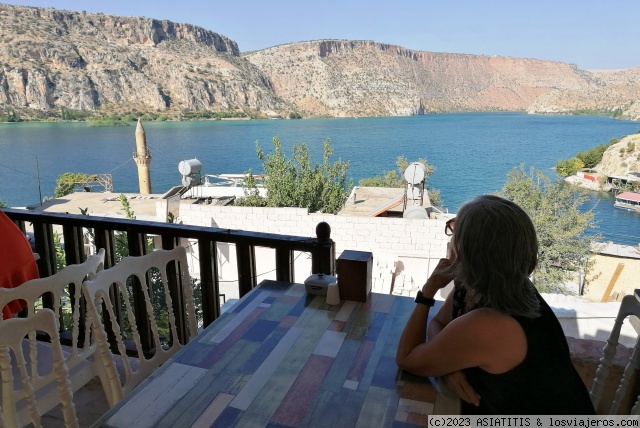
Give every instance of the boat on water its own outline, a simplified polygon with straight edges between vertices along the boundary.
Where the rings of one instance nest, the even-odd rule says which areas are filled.
[[[622,192],[615,196],[615,200],[614,207],[617,208],[635,212],[640,214],[640,193],[634,192]]]

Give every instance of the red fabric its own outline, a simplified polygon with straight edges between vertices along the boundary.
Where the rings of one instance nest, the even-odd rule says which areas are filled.
[[[29,243],[26,237],[16,225],[0,210],[0,287],[9,288],[17,287],[27,281],[39,277],[36,261]],[[12,301],[2,309],[3,319],[11,318],[15,314],[23,309],[22,301]]]

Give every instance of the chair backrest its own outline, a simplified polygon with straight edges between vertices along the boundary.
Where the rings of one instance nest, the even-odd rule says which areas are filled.
[[[621,304],[616,320],[607,343],[604,347],[603,352],[590,393],[591,399],[595,409],[598,410],[605,386],[616,350],[618,343],[622,325],[625,319],[630,316],[640,317],[640,290],[636,289],[634,295],[628,295],[623,298]],[[639,366],[640,354],[640,335],[628,363],[625,368],[621,379],[609,411],[611,415],[618,414],[623,401],[629,394],[634,392],[629,390],[630,385],[635,376]],[[632,399],[630,414],[635,415],[640,415],[640,407],[639,403],[640,397],[633,396]]]
[[[62,403],[62,408],[66,427],[78,427],[73,401],[73,394],[69,377],[69,371],[65,361],[59,338],[57,317],[51,309],[41,309],[32,316],[25,318],[11,318],[0,323],[0,375],[2,383],[2,407],[0,411],[0,425],[11,427],[21,427],[31,423],[36,427],[41,427],[41,415],[49,409],[39,407],[40,390],[47,385],[51,385],[51,391],[59,395],[58,402]],[[35,341],[36,331],[44,331],[50,335],[53,364],[46,373],[39,372],[37,361],[40,356]],[[24,336],[30,337],[29,344],[25,349]],[[16,382],[15,376],[19,376],[20,381]]]
[[[91,327],[90,318],[81,319],[82,284],[85,279],[93,277],[104,265],[105,251],[101,248],[97,253],[81,264],[73,264],[67,266],[55,274],[48,277],[35,279],[26,282],[15,288],[0,288],[0,308],[15,300],[21,300],[26,302],[27,318],[36,313],[36,309],[40,304],[40,298],[49,293],[53,301],[53,309],[55,313],[59,314],[67,296],[67,286],[69,290],[68,297],[70,301],[72,318],[71,323],[72,343],[71,350],[66,363],[71,368],[85,360],[90,355],[95,352],[95,347],[91,342]],[[78,339],[83,332],[83,343],[79,347]]]
[[[89,313],[94,319],[96,342],[100,352],[107,352],[109,347],[107,330],[104,326],[103,320],[107,321],[115,341],[124,366],[125,378],[120,391],[114,391],[118,400],[125,396],[137,385],[185,345],[179,342],[172,293],[176,291],[182,294],[175,307],[181,306],[186,312],[188,323],[188,339],[197,336],[197,325],[191,280],[189,274],[185,248],[180,246],[170,250],[156,250],[146,255],[138,257],[126,257],[112,267],[98,273],[94,279],[86,281],[83,286]],[[142,344],[140,330],[149,328],[154,351],[151,356]],[[138,359],[128,358],[126,344],[129,340],[135,343]],[[179,290],[169,290],[169,276],[175,276],[179,284]],[[161,326],[168,324],[168,329],[160,333]],[[107,312],[104,320],[102,312],[103,306]]]

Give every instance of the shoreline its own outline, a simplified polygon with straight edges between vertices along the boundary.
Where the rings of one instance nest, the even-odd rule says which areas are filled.
[[[589,180],[573,175],[574,176],[569,176],[562,179],[568,184],[582,188],[590,191],[610,193],[614,190],[614,187],[607,183],[602,183],[596,182]]]

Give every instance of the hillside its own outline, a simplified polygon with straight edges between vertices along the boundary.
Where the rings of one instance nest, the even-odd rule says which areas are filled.
[[[136,112],[160,113],[179,117],[186,112],[249,112],[254,115],[287,117],[292,111],[307,116],[379,116],[424,114],[434,112],[482,111],[517,111],[546,114],[599,113],[640,121],[640,69],[612,71],[586,71],[566,63],[530,59],[414,51],[398,46],[367,41],[323,40],[286,44],[242,55],[236,43],[227,37],[197,26],[147,18],[125,17],[0,4],[0,116],[13,109],[42,112],[46,115],[59,115],[63,109],[95,111],[101,114]]]
[[[151,19],[71,12],[48,9],[0,5],[0,32],[3,36],[0,42],[0,106],[41,110],[45,111],[60,107],[91,110],[108,107],[121,110],[136,109],[140,111],[220,110],[252,109],[266,113],[283,109],[284,105],[273,93],[266,78],[253,66],[241,57],[236,43],[226,37],[195,26]]]
[[[247,58],[268,76],[277,95],[297,105],[301,110],[320,115],[345,116],[404,115],[449,111],[526,111],[539,97],[558,89],[585,92],[595,89],[598,84],[590,74],[564,63],[527,59],[413,51],[397,46],[364,41],[323,40],[283,45],[248,54]]]
[[[640,173],[640,134],[635,134],[624,137],[619,142],[608,147],[604,153],[601,162],[594,168],[606,176],[624,176],[631,172]]]

